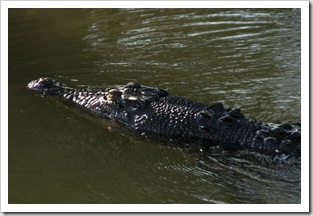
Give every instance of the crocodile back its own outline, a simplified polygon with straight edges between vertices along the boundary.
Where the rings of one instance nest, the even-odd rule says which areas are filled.
[[[200,103],[195,103],[180,97],[170,96],[166,96],[157,101],[151,102],[144,110],[140,110],[134,115],[133,128],[145,134],[151,134],[172,139],[188,141],[199,140],[203,148],[219,145],[228,150],[249,149],[273,155],[282,154],[293,154],[297,156],[301,155],[300,149],[301,137],[301,129],[300,125],[266,123],[246,118],[238,108],[224,108],[223,104],[217,103],[210,106]]]

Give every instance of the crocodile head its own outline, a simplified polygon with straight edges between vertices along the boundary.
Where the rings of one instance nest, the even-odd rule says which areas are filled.
[[[145,108],[148,104],[161,98],[169,94],[166,90],[157,88],[142,86],[135,82],[131,82],[123,86],[119,86],[108,88],[102,90],[82,89],[76,89],[68,87],[64,84],[50,78],[41,78],[32,81],[28,84],[28,88],[44,95],[52,96],[56,96],[66,103],[67,102],[78,104],[78,105],[88,109],[94,113],[109,117],[110,118],[119,120],[123,122],[128,122],[128,118],[133,115],[135,115],[135,112]]]
[[[76,94],[85,96],[88,95],[89,97],[92,92],[95,96],[100,94],[105,97],[102,98],[110,102],[114,102],[123,104],[128,103],[136,103],[141,104],[150,101],[156,100],[161,97],[167,96],[168,92],[164,89],[142,86],[135,82],[131,82],[123,86],[113,87],[98,91],[87,89],[83,89],[79,90],[68,87],[66,85],[55,80],[47,77],[43,78],[40,78],[32,81],[26,86],[30,89],[45,95],[60,95],[67,98],[71,94]]]
[[[44,78],[40,78],[32,81],[26,86],[30,89],[46,95],[47,94],[55,95],[59,93],[60,93],[60,91],[66,88],[68,88],[64,84],[50,78],[46,77]]]

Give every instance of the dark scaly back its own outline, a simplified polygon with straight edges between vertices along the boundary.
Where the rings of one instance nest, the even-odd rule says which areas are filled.
[[[188,141],[197,140],[202,140],[202,147],[219,145],[229,150],[248,149],[272,155],[277,155],[281,154],[288,155],[292,154],[298,157],[301,155],[300,147],[301,139],[301,129],[300,125],[281,124],[266,123],[249,119],[244,116],[238,108],[224,108],[223,103],[217,103],[210,106],[203,104],[190,101],[183,98],[172,96],[166,96],[150,103],[144,111],[136,115],[134,122],[134,128],[147,134],[154,134],[159,136]]]

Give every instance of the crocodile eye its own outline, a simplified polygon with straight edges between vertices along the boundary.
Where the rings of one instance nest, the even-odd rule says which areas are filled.
[[[114,94],[109,92],[107,95],[107,98],[111,100],[113,99]]]
[[[108,100],[113,100],[111,101],[115,100],[121,96],[121,92],[119,92],[119,91],[115,89],[112,89],[108,91],[106,95],[106,96]]]

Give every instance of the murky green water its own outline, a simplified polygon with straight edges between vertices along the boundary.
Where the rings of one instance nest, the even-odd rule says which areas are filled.
[[[159,142],[140,138],[121,130],[111,130],[95,121],[38,96],[26,89],[27,83],[35,78],[50,76],[73,87],[84,87],[89,86],[101,88],[136,80],[145,85],[166,88],[172,94],[208,104],[220,101],[231,107],[239,107],[247,117],[272,122],[300,122],[300,10],[279,9],[9,9],[9,203],[301,203],[301,173],[299,164],[292,162],[272,162],[261,156],[242,155],[229,153],[212,155],[201,158],[197,153],[188,153]]]

